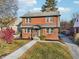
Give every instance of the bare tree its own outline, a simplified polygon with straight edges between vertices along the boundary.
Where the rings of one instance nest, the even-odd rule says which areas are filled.
[[[5,25],[3,24],[7,25],[12,19],[12,22],[14,17],[15,19],[17,12],[18,8],[17,4],[18,4],[17,0],[0,0],[0,24],[1,24]]]
[[[74,21],[75,23],[76,19],[79,15],[79,13],[73,13],[72,16],[72,20],[71,18],[70,23],[71,27],[75,26],[74,25]]]

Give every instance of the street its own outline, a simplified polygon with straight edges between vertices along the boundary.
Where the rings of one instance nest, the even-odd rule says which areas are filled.
[[[70,51],[73,58],[74,59],[79,59],[79,47],[70,39],[66,36],[62,34],[60,34],[61,38],[63,39],[65,44],[68,46]]]

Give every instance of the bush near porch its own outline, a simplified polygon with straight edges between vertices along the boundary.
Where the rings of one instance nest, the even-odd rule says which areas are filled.
[[[42,35],[38,37],[41,39],[39,40],[45,40],[46,36]]]
[[[0,50],[0,57],[5,56],[6,56],[6,55],[11,53],[25,44],[29,42],[29,40],[23,40],[19,39],[21,40],[14,40],[12,44],[5,43],[4,41],[0,40],[0,45],[1,43]]]
[[[28,52],[26,52],[18,59],[72,59],[72,57],[69,52],[67,46],[62,46],[61,44],[57,43],[46,43],[42,42],[44,43],[38,43],[30,49],[29,48]]]
[[[79,33],[76,33],[75,36],[75,43],[79,45]]]

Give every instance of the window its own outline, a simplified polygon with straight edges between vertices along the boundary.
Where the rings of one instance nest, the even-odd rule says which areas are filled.
[[[53,17],[46,17],[46,22],[50,23],[50,21],[51,23],[53,19],[51,18]]]
[[[47,32],[48,34],[52,34],[53,30],[53,28],[47,28]]]
[[[31,23],[31,18],[28,18],[26,19],[27,23]]]
[[[78,23],[78,18],[77,21]]]
[[[31,33],[31,29],[30,28],[26,28],[26,33]]]
[[[79,33],[79,28],[76,28],[76,33]]]

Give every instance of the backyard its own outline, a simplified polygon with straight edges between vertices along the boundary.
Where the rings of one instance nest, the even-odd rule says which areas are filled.
[[[3,42],[4,41],[0,42],[2,45],[1,47],[0,45],[0,57],[5,56],[13,52],[24,45],[25,44],[29,42],[29,40],[14,40],[12,44],[5,43]]]
[[[19,59],[72,59],[72,56],[70,54],[67,46],[64,46],[58,43],[51,43],[39,42],[41,43],[36,43],[35,45],[22,55]]]

